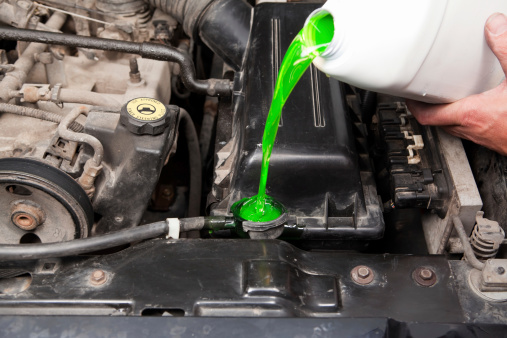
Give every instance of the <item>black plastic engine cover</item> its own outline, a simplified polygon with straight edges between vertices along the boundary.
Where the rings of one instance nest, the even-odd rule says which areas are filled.
[[[312,65],[303,76],[286,102],[271,159],[266,192],[284,204],[293,218],[300,236],[311,238],[379,238],[383,231],[383,219],[371,172],[360,170],[358,153],[355,146],[355,137],[344,100],[344,92],[341,84],[318,70]],[[222,149],[230,148],[232,158],[221,162],[226,152],[219,150],[215,182],[222,181],[221,166],[231,165],[228,194],[212,212],[219,215],[228,212],[231,204],[241,198],[255,195],[258,188],[262,156],[262,138],[278,71],[283,57],[292,40],[302,27],[309,13],[318,6],[310,4],[263,4],[255,7],[253,24],[243,72],[235,78],[236,92],[233,102],[234,120],[231,141]]]

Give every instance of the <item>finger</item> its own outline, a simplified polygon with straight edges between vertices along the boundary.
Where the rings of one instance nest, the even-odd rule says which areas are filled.
[[[485,28],[485,37],[488,44],[491,49],[495,55],[498,59],[505,74],[507,74],[507,18],[504,14],[500,13],[495,13],[489,17],[486,23]]]
[[[410,100],[406,100],[407,107],[421,125],[449,126],[456,125],[460,125],[462,120],[461,117],[461,109],[459,108],[460,104],[456,103],[448,104],[431,104]]]

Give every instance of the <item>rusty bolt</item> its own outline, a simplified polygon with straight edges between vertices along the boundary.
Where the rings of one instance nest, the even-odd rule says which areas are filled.
[[[369,284],[373,281],[374,277],[374,275],[373,270],[366,266],[364,266],[360,265],[353,268],[351,272],[351,277],[353,281],[357,284],[361,285],[365,285]]]
[[[105,283],[107,279],[107,275],[106,274],[103,270],[99,269],[95,270],[94,270],[91,275],[90,280],[93,285],[101,285]]]
[[[133,83],[140,83],[141,81],[141,73],[140,75],[137,59],[136,57],[133,57],[129,60],[130,70],[129,74],[130,78],[130,82]]]
[[[26,231],[33,230],[38,226],[44,222],[46,217],[44,212],[40,206],[30,201],[21,200],[14,202],[11,211],[11,220],[15,225],[21,229]]]
[[[427,267],[419,267],[413,271],[412,276],[414,280],[418,285],[426,287],[430,287],[436,284],[437,280],[437,276],[433,270]]]
[[[32,215],[24,213],[18,213],[14,215],[13,214],[12,219],[13,223],[23,230],[31,230],[35,229],[38,225],[37,221]]]
[[[360,267],[358,270],[358,276],[363,279],[367,278],[370,274],[370,270],[366,267]]]
[[[419,271],[419,276],[424,280],[430,280],[433,276],[433,271],[429,270],[431,269],[424,268]]]

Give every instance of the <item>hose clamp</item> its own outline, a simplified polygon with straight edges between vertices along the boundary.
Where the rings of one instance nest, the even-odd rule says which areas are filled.
[[[168,239],[172,238],[173,239],[179,239],[180,229],[180,222],[178,218],[167,218],[166,221],[169,227],[167,236],[165,237]]]

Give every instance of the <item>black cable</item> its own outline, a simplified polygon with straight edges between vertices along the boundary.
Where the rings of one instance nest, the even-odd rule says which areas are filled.
[[[56,243],[28,244],[0,245],[0,261],[9,261],[28,260],[68,256],[82,254],[107,249],[134,242],[157,237],[161,235],[168,234],[168,225],[165,221],[161,221],[99,236]]]

